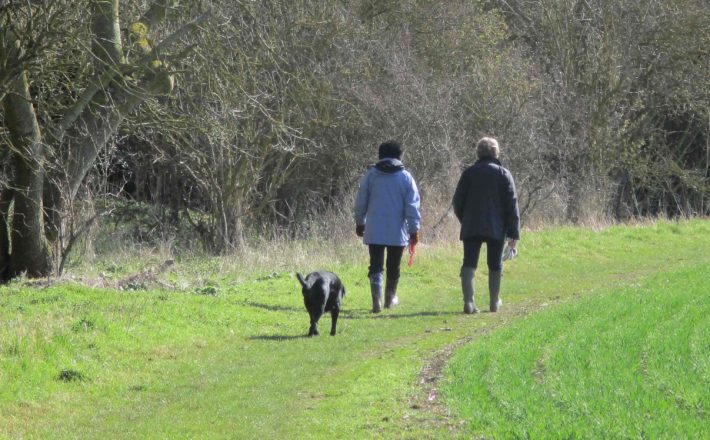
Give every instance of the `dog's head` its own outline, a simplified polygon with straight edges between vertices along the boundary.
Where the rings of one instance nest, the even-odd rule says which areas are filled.
[[[315,282],[320,279],[317,277],[306,276],[305,279],[300,273],[296,273],[297,278],[302,287],[302,292],[304,296],[310,296],[312,291],[318,286],[316,285],[323,284]]]
[[[305,296],[308,291],[309,291],[309,287],[310,287],[306,281],[300,273],[296,273],[296,276],[298,280],[302,287],[302,292]]]
[[[328,289],[329,287],[328,280],[321,276],[313,276],[319,273],[313,273],[308,275],[304,278],[300,273],[296,273],[297,278],[302,287],[302,293],[304,298],[315,297],[322,297],[327,298]]]

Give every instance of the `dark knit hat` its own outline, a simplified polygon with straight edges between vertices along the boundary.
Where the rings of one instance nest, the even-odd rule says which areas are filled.
[[[379,146],[378,153],[379,159],[388,158],[392,158],[401,159],[403,151],[402,146],[397,142],[392,140],[383,143]]]

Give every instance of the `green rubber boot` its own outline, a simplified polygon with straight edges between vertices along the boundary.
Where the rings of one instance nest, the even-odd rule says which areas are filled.
[[[502,275],[502,271],[489,271],[489,281],[490,303],[490,312],[497,312],[502,305],[502,301],[500,297],[500,288]]]
[[[464,305],[464,314],[471,314],[478,313],[478,310],[475,305],[474,294],[474,280],[475,268],[469,267],[462,267],[460,273],[463,297]]]

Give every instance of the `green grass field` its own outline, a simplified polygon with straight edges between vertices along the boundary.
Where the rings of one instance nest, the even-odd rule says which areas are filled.
[[[358,245],[356,262],[336,258],[329,268],[340,274],[348,290],[336,337],[305,338],[309,323],[293,272],[324,267],[296,267],[274,273],[226,272],[213,262],[178,262],[169,277],[177,280],[198,272],[203,284],[176,290],[109,290],[62,284],[45,288],[16,283],[0,288],[0,438],[470,438],[474,432],[488,437],[598,437],[600,433],[626,437],[673,437],[707,433],[708,345],[708,270],[710,242],[710,221],[696,220],[677,223],[662,222],[640,226],[618,226],[595,231],[572,227],[525,234],[518,259],[506,264],[503,285],[504,310],[498,314],[463,315],[459,289],[460,245],[420,246],[414,267],[404,269],[400,287],[401,307],[376,316],[369,313],[366,249]],[[451,346],[471,341],[457,352],[442,381],[432,381]],[[478,304],[486,303],[485,269],[476,274]],[[328,315],[320,322],[323,330],[330,326]]]
[[[490,438],[710,438],[710,263],[657,276],[647,282],[589,297],[537,313],[479,339],[457,353],[447,371],[446,393],[450,404],[468,422],[472,435]]]

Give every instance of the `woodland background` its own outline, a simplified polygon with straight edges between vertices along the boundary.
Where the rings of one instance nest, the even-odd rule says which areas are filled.
[[[0,1],[0,266],[2,280],[24,273],[34,277],[61,272],[76,243],[89,243],[108,231],[125,228],[124,237],[147,243],[168,237],[182,249],[221,254],[234,252],[254,241],[283,237],[319,239],[324,221],[349,226],[352,197],[365,167],[375,160],[377,144],[393,138],[405,145],[404,162],[417,179],[425,205],[425,238],[445,215],[460,171],[475,159],[474,143],[483,135],[495,135],[501,142],[503,162],[515,175],[524,222],[580,223],[597,217],[617,221],[648,216],[707,216],[710,211],[710,4],[705,0],[470,0],[448,1],[416,0],[269,1],[207,0],[92,0],[4,1]]]

